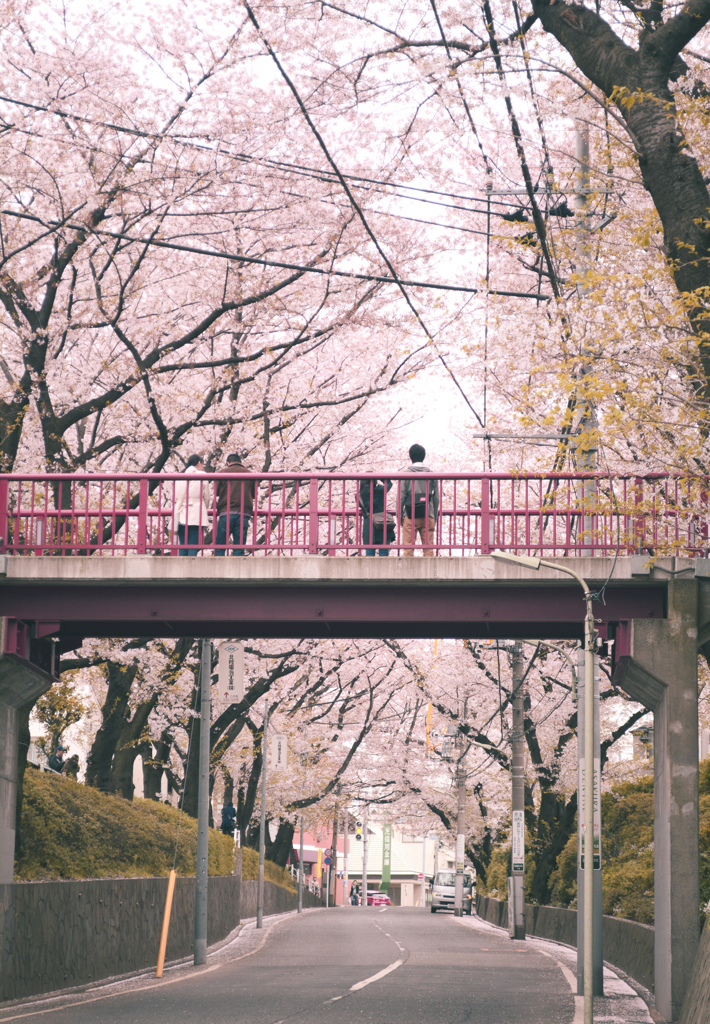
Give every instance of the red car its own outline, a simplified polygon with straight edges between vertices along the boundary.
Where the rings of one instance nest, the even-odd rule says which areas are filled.
[[[367,902],[368,906],[391,906],[391,901],[387,894],[378,890],[367,890]],[[362,897],[358,896],[358,905],[362,906]]]

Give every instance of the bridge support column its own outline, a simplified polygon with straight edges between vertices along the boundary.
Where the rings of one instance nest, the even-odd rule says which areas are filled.
[[[53,677],[15,655],[0,655],[0,885],[13,883],[16,815],[18,784],[18,762],[20,709],[30,701],[35,700],[49,689],[54,681]],[[4,650],[5,619],[0,619],[0,651]]]
[[[699,824],[697,651],[698,597],[696,580],[671,580],[668,591],[668,619],[631,621],[629,651],[618,659],[613,679],[629,696],[654,712],[654,796],[655,998],[657,1010],[670,1022],[678,1019],[690,980],[699,940]]]

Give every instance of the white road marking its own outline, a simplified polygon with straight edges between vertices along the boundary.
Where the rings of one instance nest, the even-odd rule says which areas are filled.
[[[333,997],[325,1001],[325,1004],[332,1003],[340,1000],[344,997],[342,995],[338,995],[338,996]]]
[[[366,979],[351,986],[350,991],[359,991],[372,983],[381,979],[395,970],[405,962],[400,959],[389,965],[388,967]]]
[[[576,977],[566,964],[550,953],[540,949],[536,949],[536,951],[553,960],[557,965],[568,983],[573,994],[577,997],[577,979]],[[579,997],[583,1001],[583,997]]]
[[[387,908],[388,907],[383,907],[379,912],[381,913],[386,912]]]

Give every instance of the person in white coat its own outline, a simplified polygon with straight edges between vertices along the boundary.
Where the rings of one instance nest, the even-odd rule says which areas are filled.
[[[209,523],[208,486],[207,481],[196,481],[180,480],[175,483],[174,499],[175,516],[177,523],[177,533],[180,546],[179,556],[197,556],[199,548],[188,546],[200,544],[201,532],[207,528]],[[185,471],[186,474],[196,474],[205,472],[201,454],[194,454],[188,460]]]

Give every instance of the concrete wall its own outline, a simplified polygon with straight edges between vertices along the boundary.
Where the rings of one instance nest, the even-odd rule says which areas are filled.
[[[603,916],[603,958],[652,991],[654,987],[654,927],[623,919]],[[526,934],[550,939],[575,947],[577,940],[577,911],[564,908],[526,905]],[[477,914],[492,924],[508,929],[508,903],[478,894],[477,899]],[[710,940],[708,946],[708,964],[710,968]],[[701,1024],[699,1019],[691,1024]],[[707,987],[710,997],[710,983]]]
[[[0,1001],[19,999],[80,985],[156,966],[168,878],[129,879],[20,883],[0,886]],[[241,921],[256,914],[256,881],[241,882],[240,876],[217,876],[209,878],[208,899],[208,946],[223,940]],[[193,955],[195,879],[187,876],[176,881],[166,958],[166,963]],[[297,895],[265,881],[265,915],[296,909]],[[322,905],[312,894],[304,892],[304,907]]]
[[[680,1024],[706,1024],[710,1019],[710,916],[702,933],[696,961],[680,1019]]]

